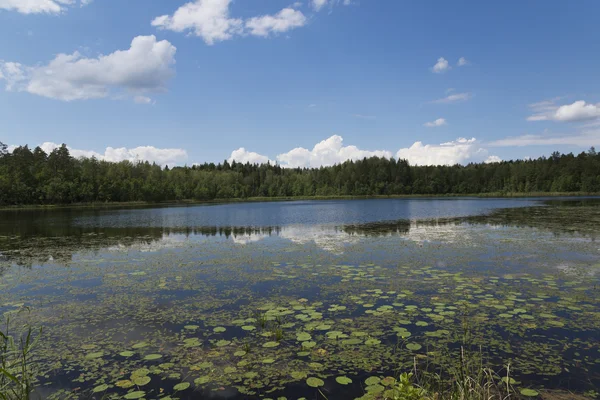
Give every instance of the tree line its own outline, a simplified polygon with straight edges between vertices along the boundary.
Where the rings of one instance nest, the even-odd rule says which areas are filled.
[[[229,162],[215,163],[170,168],[147,162],[111,162],[90,158],[73,158],[64,144],[48,154],[38,147],[32,150],[27,146],[16,147],[10,153],[0,141],[0,205],[64,204],[98,202],[122,202],[141,201],[152,202],[190,200],[243,199],[253,197],[296,197],[341,196],[482,194],[489,193],[578,192],[593,193],[600,192],[600,156],[593,148],[577,155],[554,152],[551,156],[536,159],[448,166],[412,166],[406,160],[372,157],[321,168],[284,168],[278,165]]]

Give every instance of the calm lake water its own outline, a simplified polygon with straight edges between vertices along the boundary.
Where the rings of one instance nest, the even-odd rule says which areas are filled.
[[[376,380],[410,371],[416,363],[420,371],[451,371],[462,347],[500,371],[510,363],[517,393],[523,388],[572,390],[581,393],[600,387],[600,205],[599,199],[464,199],[409,199],[248,203],[151,208],[30,210],[0,212],[0,312],[17,326],[28,325],[45,328],[35,354],[41,366],[37,395],[42,398],[259,398],[318,399],[378,398],[384,385]]]

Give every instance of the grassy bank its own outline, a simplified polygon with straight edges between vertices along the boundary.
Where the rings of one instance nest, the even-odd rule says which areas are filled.
[[[48,209],[75,208],[127,208],[163,206],[184,206],[210,204],[265,202],[303,201],[316,200],[354,200],[377,199],[424,199],[433,198],[437,199],[470,197],[475,198],[523,198],[546,197],[575,197],[600,196],[600,193],[568,192],[533,192],[527,193],[519,192],[497,193],[455,194],[425,194],[403,195],[380,195],[358,196],[308,196],[286,197],[264,197],[230,198],[207,200],[196,200],[192,199],[184,200],[160,202],[146,202],[142,201],[130,202],[100,202],[80,203],[58,204],[42,204],[0,206],[0,210]]]

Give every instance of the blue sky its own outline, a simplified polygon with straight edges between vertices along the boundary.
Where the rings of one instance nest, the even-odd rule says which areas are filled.
[[[399,156],[419,165],[536,157],[556,151],[579,152],[600,144],[600,86],[597,17],[600,13],[600,2],[593,0],[570,2],[546,0],[491,2],[487,1],[319,0],[198,0],[190,2],[171,0],[0,0],[0,141],[10,144],[44,145],[49,150],[58,143],[67,143],[75,155],[93,155],[110,160],[147,159],[165,164],[179,164],[232,159],[255,162],[276,161],[288,166],[319,166],[370,155]]]

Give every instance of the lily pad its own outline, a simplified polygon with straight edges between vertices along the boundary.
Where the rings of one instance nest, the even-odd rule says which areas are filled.
[[[324,386],[324,381],[318,378],[315,377],[311,377],[307,379],[306,382],[308,386],[316,388]]]
[[[97,386],[93,388],[92,392],[95,393],[103,392],[107,390],[109,387],[110,386],[106,384],[102,384],[102,385]]]
[[[353,382],[352,381],[350,378],[349,378],[345,376],[338,376],[340,377],[336,377],[336,382],[342,385],[347,385]]]
[[[535,390],[527,388],[525,388],[520,390],[521,395],[528,397],[535,397],[539,396],[539,392]]]
[[[182,383],[177,384],[172,388],[176,391],[182,391],[187,389],[190,387],[190,383],[186,382],[182,382]]]
[[[145,392],[143,391],[136,391],[128,393],[124,397],[124,399],[131,400],[140,399],[145,396]]]

